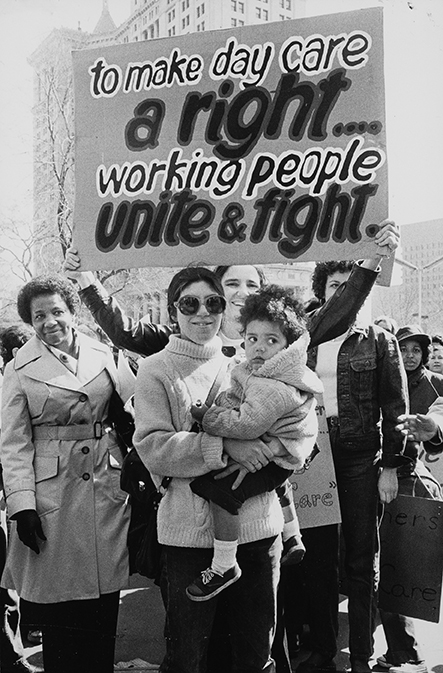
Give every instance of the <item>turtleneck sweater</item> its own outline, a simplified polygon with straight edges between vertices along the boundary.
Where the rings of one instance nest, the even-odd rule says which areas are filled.
[[[136,381],[134,445],[142,460],[151,472],[157,486],[165,475],[173,478],[160,504],[158,515],[158,537],[161,544],[183,547],[213,547],[213,523],[209,503],[192,493],[189,484],[193,478],[224,467],[228,458],[223,452],[223,441],[221,437],[212,436],[204,432],[190,432],[193,422],[189,408],[199,400],[204,402],[220,367],[226,360],[221,351],[221,340],[217,337],[202,346],[173,334],[164,350],[145,359],[141,363]],[[274,491],[248,500],[240,510],[240,544],[274,536],[282,531],[283,518],[276,496]],[[227,374],[224,389],[229,383],[229,374]]]

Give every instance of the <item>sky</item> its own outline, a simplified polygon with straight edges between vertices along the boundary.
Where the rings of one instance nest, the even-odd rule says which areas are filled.
[[[403,224],[443,218],[443,113],[443,0],[296,0],[306,15],[358,9],[364,6],[383,6],[385,10],[385,73],[390,209],[390,217]],[[52,30],[59,27],[78,28],[79,21],[82,30],[92,32],[101,14],[102,0],[0,0],[0,216],[30,221],[32,213],[32,70],[26,60]],[[116,24],[122,23],[129,15],[129,0],[109,0],[109,9]]]

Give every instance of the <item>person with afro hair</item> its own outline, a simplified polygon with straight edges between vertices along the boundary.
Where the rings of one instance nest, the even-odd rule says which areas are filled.
[[[271,285],[247,297],[240,313],[241,330],[244,337],[246,361],[233,368],[231,375],[231,387],[217,397],[215,404],[208,409],[204,405],[194,406],[191,411],[205,432],[217,436],[240,439],[255,439],[267,435],[279,437],[283,449],[266,465],[258,464],[254,473],[247,473],[235,465],[231,473],[220,478],[213,472],[193,480],[190,485],[193,492],[209,501],[214,519],[214,552],[211,567],[202,571],[200,576],[187,588],[187,596],[194,601],[207,601],[241,577],[241,571],[236,561],[236,555],[239,533],[238,512],[249,498],[274,490],[285,482],[294,470],[301,469],[314,447],[317,434],[316,401],[314,396],[322,391],[322,386],[316,374],[306,367],[307,350],[309,339],[303,305],[293,295],[292,291],[276,285]],[[304,552],[296,513],[293,507],[293,517],[284,523],[283,540],[296,540],[300,561]]]

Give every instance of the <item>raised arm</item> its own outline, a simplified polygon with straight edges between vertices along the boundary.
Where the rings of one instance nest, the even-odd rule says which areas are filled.
[[[342,285],[324,305],[308,314],[308,327],[311,338],[310,348],[317,346],[321,343],[329,341],[345,333],[354,321],[356,316],[370,293],[378,275],[380,262],[383,257],[389,257],[398,246],[399,242],[399,231],[394,222],[387,220],[381,223],[380,228],[375,238],[378,248],[378,253],[374,258],[361,261],[356,263],[347,282]]]
[[[127,316],[115,298],[111,297],[101,283],[97,280],[92,272],[81,272],[77,270],[80,265],[80,259],[76,249],[70,248],[67,252],[64,267],[65,274],[70,278],[78,282],[80,289],[80,297],[89,310],[98,324],[117,347],[127,349],[143,356],[148,356],[162,350],[167,343],[172,330],[168,325],[156,325],[144,320],[135,320]]]

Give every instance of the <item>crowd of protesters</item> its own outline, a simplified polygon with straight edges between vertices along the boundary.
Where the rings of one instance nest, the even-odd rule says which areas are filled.
[[[2,613],[12,590],[19,596],[20,620],[41,632],[45,673],[112,673],[120,591],[127,586],[129,572],[127,539],[131,505],[119,482],[123,455],[115,434],[111,400],[116,396],[135,413],[134,446],[157,486],[170,478],[158,511],[158,539],[162,546],[160,589],[165,611],[165,656],[159,670],[163,673],[291,673],[291,659],[302,644],[309,654],[295,669],[300,673],[335,670],[338,630],[340,539],[344,545],[344,564],[349,602],[350,671],[369,673],[373,653],[378,580],[379,506],[394,500],[399,492],[441,498],[440,486],[419,459],[420,445],[410,437],[424,430],[413,425],[443,393],[443,339],[426,335],[419,325],[398,326],[389,316],[380,316],[371,324],[364,320],[364,306],[379,272],[381,259],[391,255],[398,245],[398,228],[391,222],[382,223],[377,236],[378,256],[359,262],[317,263],[313,277],[315,304],[306,309],[286,289],[268,285],[261,269],[253,266],[187,267],[174,275],[168,289],[168,325],[133,320],[90,272],[81,272],[78,251],[68,250],[63,275],[35,277],[20,290],[16,306],[23,325],[8,329],[1,334],[3,363],[1,458],[8,540],[3,540]],[[343,523],[300,530],[287,477],[310,457],[316,438],[315,396],[322,391]],[[378,662],[392,673],[426,673],[426,666],[409,617],[381,612],[389,650]],[[82,300],[115,350],[79,330],[76,318]],[[10,672],[26,665],[2,631],[2,671]],[[140,356],[137,377],[124,377],[116,363],[115,349]],[[426,436],[439,451],[441,444],[437,422],[428,429]],[[204,403],[213,387],[217,388],[209,405]]]

